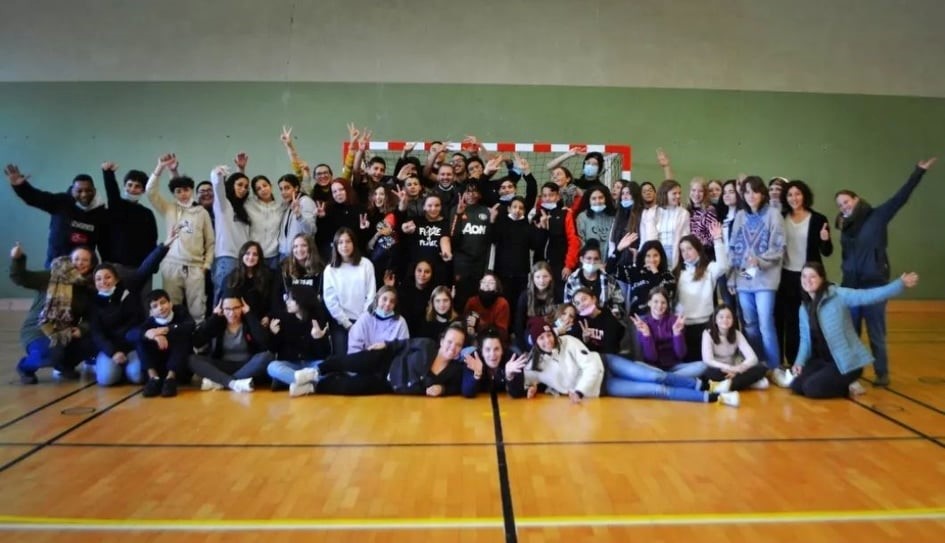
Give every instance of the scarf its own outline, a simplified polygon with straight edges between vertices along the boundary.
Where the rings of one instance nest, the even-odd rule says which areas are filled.
[[[46,299],[40,314],[41,331],[50,338],[50,346],[64,345],[68,344],[72,338],[71,332],[75,322],[72,310],[73,287],[84,283],[85,279],[74,267],[68,256],[62,256],[53,260],[50,269],[50,278],[47,287]]]
[[[843,232],[853,236],[858,232],[868,214],[872,211],[871,205],[861,198],[855,206],[849,217],[845,217],[841,214],[838,214],[835,223],[836,227]]]

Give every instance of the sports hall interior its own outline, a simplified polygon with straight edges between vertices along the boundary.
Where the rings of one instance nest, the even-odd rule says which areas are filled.
[[[680,182],[696,176],[725,179],[744,173],[807,180],[816,195],[815,208],[833,219],[835,191],[849,187],[871,202],[885,200],[904,182],[917,160],[945,154],[945,4],[937,0],[794,0],[644,0],[417,2],[167,0],[159,3],[47,0],[14,0],[0,9],[0,161],[18,163],[44,191],[63,191],[78,171],[98,175],[103,160],[149,172],[159,154],[173,152],[198,181],[242,150],[271,178],[289,171],[278,134],[290,125],[305,156],[340,169],[347,122],[371,128],[377,141],[458,141],[472,133],[485,142],[628,145],[632,179],[661,181],[656,148],[667,149]],[[815,402],[778,388],[743,393],[740,408],[651,400],[603,398],[572,404],[565,398],[514,400],[505,395],[462,398],[314,396],[294,399],[264,389],[251,394],[186,390],[172,400],[141,398],[141,386],[98,387],[88,374],[76,382],[41,375],[39,386],[22,387],[13,368],[23,352],[17,335],[32,293],[0,279],[0,540],[41,542],[370,541],[941,541],[945,532],[945,246],[942,242],[945,178],[941,167],[930,172],[888,230],[893,276],[915,270],[921,283],[888,306],[891,386],[874,389],[864,373],[864,396]],[[36,264],[46,248],[48,215],[26,206],[6,186],[0,202],[0,249],[20,243]],[[840,281],[840,246],[825,262],[830,280]]]

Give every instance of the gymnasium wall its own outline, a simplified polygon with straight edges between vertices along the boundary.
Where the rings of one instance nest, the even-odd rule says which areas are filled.
[[[179,0],[153,5],[97,0],[83,2],[10,0],[4,3],[0,38],[0,163],[16,162],[46,190],[62,190],[80,170],[97,176],[102,160],[151,171],[159,153],[177,151],[186,172],[199,179],[243,149],[251,154],[250,172],[278,176],[288,167],[277,137],[282,124],[294,126],[300,150],[310,162],[325,161],[338,166],[346,121],[373,127],[376,140],[457,139],[470,132],[484,140],[628,143],[634,147],[633,177],[638,180],[659,178],[653,151],[660,145],[671,154],[679,180],[698,175],[726,178],[741,172],[806,179],[816,189],[818,210],[833,216],[832,194],[839,188],[853,188],[877,205],[899,188],[918,158],[945,153],[945,78],[940,70],[945,42],[935,22],[943,19],[945,4],[931,0],[880,0],[784,3],[766,0],[534,2],[424,3],[402,0],[369,7],[334,0],[317,2],[216,0],[192,4]],[[914,269],[925,275],[913,298],[943,298],[945,277],[934,277],[945,253],[936,236],[943,223],[937,205],[944,197],[942,164],[932,171],[889,230],[893,270]],[[47,216],[20,203],[9,188],[2,188],[0,248],[21,240],[35,265],[45,251]],[[5,278],[0,281],[0,298],[25,295]],[[838,280],[839,253],[829,260],[831,275]]]

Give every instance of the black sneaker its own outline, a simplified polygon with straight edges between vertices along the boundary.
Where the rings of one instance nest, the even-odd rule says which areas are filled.
[[[26,385],[34,385],[38,384],[38,379],[36,376],[35,372],[21,370],[17,367],[17,372],[19,375],[21,384]]]
[[[54,372],[59,378],[63,379],[74,380],[78,380],[81,378],[81,374],[77,371],[75,367],[55,367]]]
[[[162,391],[162,383],[160,378],[154,377],[156,378],[149,378],[147,382],[144,387],[143,396],[146,397],[155,397],[160,395]]]
[[[163,384],[161,391],[161,397],[175,397],[178,392],[177,380],[172,377],[166,379]]]

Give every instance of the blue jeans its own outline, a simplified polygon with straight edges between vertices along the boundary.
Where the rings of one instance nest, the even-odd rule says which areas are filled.
[[[684,377],[697,379],[703,375],[707,368],[706,364],[701,361],[696,361],[692,362],[686,362],[678,363],[673,366],[667,371],[645,363],[646,362],[637,362],[655,370],[665,372]]]
[[[698,390],[699,381],[695,378],[665,372],[643,363],[629,360],[614,354],[603,354],[603,358],[607,372],[604,384],[604,389],[607,395],[619,397],[634,398],[650,398],[705,403],[708,395],[703,391]]]
[[[89,336],[72,340],[69,344],[52,347],[49,338],[44,336],[33,340],[27,345],[26,355],[20,359],[16,369],[22,373],[33,374],[41,368],[50,367],[60,369],[64,368],[69,369],[74,368],[81,361],[90,358],[94,355],[94,347]]]
[[[96,358],[95,369],[96,379],[99,386],[110,386],[118,384],[122,381],[123,375],[130,383],[139,384],[143,383],[142,364],[136,352],[132,350],[126,353],[127,357],[127,362],[122,365],[115,363],[112,358],[103,352],[99,352]]]
[[[850,308],[852,322],[859,336],[862,331],[863,321],[865,320],[870,346],[874,359],[874,371],[877,376],[884,376],[888,374],[888,358],[886,340],[886,301],[871,305]]]
[[[225,289],[225,284],[227,276],[238,267],[238,259],[233,257],[228,257],[222,256],[214,258],[211,269],[212,282],[214,286],[214,305],[219,301]]]
[[[272,379],[288,384],[293,384],[295,381],[294,372],[306,368],[317,368],[321,361],[319,360],[304,362],[290,362],[275,360],[268,364],[267,368],[267,372]]]
[[[764,290],[753,292],[738,291],[738,298],[744,321],[745,335],[754,350],[766,363],[769,368],[778,368],[781,364],[780,353],[775,322],[775,306],[776,290]]]

